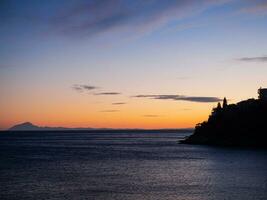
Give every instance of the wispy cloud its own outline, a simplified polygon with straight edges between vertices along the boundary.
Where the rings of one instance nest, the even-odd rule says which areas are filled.
[[[62,6],[62,10],[56,14],[51,21],[55,25],[54,28],[59,29],[61,32],[71,34],[76,34],[84,36],[93,36],[98,34],[116,30],[132,32],[138,32],[151,31],[172,22],[189,16],[196,15],[213,6],[227,2],[230,0],[219,0],[215,1],[205,0],[171,0],[167,1],[159,0],[152,0],[148,1],[144,0],[92,0],[90,1],[77,1],[71,6]]]
[[[189,111],[193,109],[188,108],[183,108],[185,109],[181,109],[181,111]]]
[[[267,56],[260,56],[258,57],[245,57],[239,58],[236,60],[247,62],[267,62]]]
[[[101,110],[103,111],[99,111],[102,112],[110,113],[115,112],[119,112],[119,110]]]
[[[192,78],[188,76],[180,76],[176,78],[179,80],[186,80]]]
[[[188,101],[195,102],[203,103],[218,102],[222,100],[221,98],[215,97],[197,96],[196,97],[194,96],[175,95],[174,95],[137,95],[132,97],[139,98],[147,98],[151,99],[166,100],[184,101]]]
[[[16,66],[8,64],[4,64],[0,63],[0,69],[6,69],[13,68]]]
[[[80,84],[74,84],[72,87],[73,89],[79,92],[88,91],[94,90],[98,88],[98,87],[90,85]]]
[[[145,117],[150,117],[148,118],[160,117],[160,115],[148,114],[142,116]]]
[[[127,103],[123,102],[116,102],[112,103],[112,105],[125,105]]]
[[[267,1],[265,0],[255,0],[251,1],[246,1],[246,4],[245,5],[241,10],[242,13],[261,14],[267,14]]]
[[[267,0],[245,0],[241,1],[227,0],[150,0],[76,0],[74,1],[42,1],[38,3],[21,3],[21,1],[1,1],[0,12],[1,23],[8,25],[10,22],[17,21],[21,24],[30,24],[40,28],[40,25],[45,28],[50,27],[49,32],[59,32],[68,35],[91,37],[104,33],[108,33],[116,31],[134,35],[150,32],[170,24],[179,24],[181,20],[199,15],[205,11],[214,7],[222,5],[226,3],[232,3],[235,10],[244,13],[257,13],[255,14],[267,13]],[[186,24],[179,25],[177,30],[182,30],[202,25],[189,23],[186,19]]]
[[[102,92],[98,93],[93,94],[95,95],[119,95],[122,93],[116,92]]]

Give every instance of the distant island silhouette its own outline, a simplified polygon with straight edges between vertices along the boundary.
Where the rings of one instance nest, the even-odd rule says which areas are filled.
[[[193,135],[189,136],[184,140],[180,143],[189,144],[203,144],[210,145],[233,146],[260,147],[267,147],[267,142],[266,138],[267,134],[267,89],[260,88],[258,91],[259,97],[258,99],[250,99],[233,104],[228,105],[226,98],[224,98],[222,107],[220,103],[218,103],[217,107],[213,109],[208,119],[208,120],[196,125]]]
[[[30,122],[26,122],[24,123],[23,123],[15,125],[8,130],[11,131],[56,131],[73,130],[90,130],[93,128],[74,128],[58,127],[51,127],[43,126],[45,127],[37,126],[35,125]]]

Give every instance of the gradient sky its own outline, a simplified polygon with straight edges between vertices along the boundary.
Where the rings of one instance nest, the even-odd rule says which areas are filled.
[[[191,127],[207,118],[212,108],[225,96],[233,103],[252,97],[257,98],[257,88],[267,86],[267,0],[233,0],[146,0],[106,0],[70,1],[52,0],[42,1],[0,0],[0,129],[5,129],[15,124],[28,121],[41,126],[134,128],[180,128]]]

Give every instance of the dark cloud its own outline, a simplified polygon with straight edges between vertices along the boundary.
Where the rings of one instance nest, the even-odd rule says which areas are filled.
[[[71,87],[75,90],[79,92],[88,91],[99,89],[100,88],[92,85],[80,84],[75,84]],[[116,92],[100,92],[98,93],[93,93],[93,95],[100,95],[98,96],[104,95],[102,96],[107,95],[119,95],[122,93]]]
[[[112,105],[125,105],[127,103],[123,102],[116,102],[112,103]]]
[[[107,113],[115,112],[119,112],[119,110],[103,110],[99,112],[109,112]]]
[[[248,57],[238,58],[239,61],[250,62],[267,62],[267,56],[260,56],[258,57]]]
[[[116,92],[103,92],[99,93],[95,93],[94,95],[119,95],[122,93]]]
[[[98,88],[98,87],[90,85],[78,84],[74,84],[72,87],[73,89],[80,92],[94,90]]]
[[[193,96],[175,95],[137,95],[132,97],[139,98],[147,98],[151,99],[168,100],[183,101],[187,101],[203,103],[218,102],[223,100],[217,97],[207,97],[199,96],[195,97]]]
[[[104,0],[92,0],[90,1],[76,1],[72,6],[62,6],[62,10],[56,14],[51,21],[55,25],[54,28],[66,33],[90,36],[105,32],[117,30],[124,31],[126,30],[131,33],[134,31],[143,32],[152,30],[165,25],[173,21],[175,21],[187,16],[195,15],[212,6],[221,4],[230,0],[219,0],[215,1],[207,0],[170,0],[166,1],[160,0]]]

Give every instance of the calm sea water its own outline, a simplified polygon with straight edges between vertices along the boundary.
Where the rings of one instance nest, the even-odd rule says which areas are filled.
[[[83,199],[120,200],[155,200],[159,199],[182,200],[267,200],[267,150],[259,150],[229,149],[180,144],[176,142],[188,134],[176,133],[75,133],[0,133],[0,199],[20,200],[61,199],[79,200]]]

